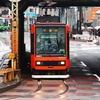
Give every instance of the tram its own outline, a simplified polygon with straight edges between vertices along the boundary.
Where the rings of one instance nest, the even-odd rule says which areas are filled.
[[[69,49],[69,34],[70,30],[69,26],[59,21],[59,17],[55,16],[46,16],[42,17],[38,17],[37,22],[33,25],[32,25],[30,29],[31,43],[31,58],[30,62],[32,78],[62,78],[66,78],[68,77],[68,73],[70,66]]]

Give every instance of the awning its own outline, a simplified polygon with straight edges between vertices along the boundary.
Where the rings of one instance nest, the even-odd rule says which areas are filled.
[[[100,10],[100,8],[92,8],[92,9],[88,17],[88,20],[93,20],[95,16],[96,12]]]

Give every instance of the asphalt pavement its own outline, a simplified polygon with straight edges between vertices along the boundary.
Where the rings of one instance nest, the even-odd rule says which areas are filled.
[[[71,45],[70,52],[74,52],[74,56],[78,58],[77,59],[83,62],[86,67],[87,65],[88,69],[89,67],[90,69],[93,73],[98,75],[99,77],[100,75],[100,45],[99,45],[92,43],[83,42],[75,41],[70,41],[70,47]]]

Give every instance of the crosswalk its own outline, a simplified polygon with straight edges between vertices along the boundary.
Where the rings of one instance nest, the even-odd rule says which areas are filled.
[[[42,80],[42,89],[40,91],[34,92],[33,91],[37,88],[37,84],[36,80],[26,79],[28,80],[23,80],[21,83],[21,85],[14,89],[0,94],[0,100],[48,100],[46,99],[51,100],[55,100],[53,99],[58,100],[99,100],[100,96],[100,87],[99,89],[100,83],[96,77],[92,75],[88,75],[90,76],[80,76],[74,77],[76,76],[71,77],[67,80],[66,81],[66,82],[69,87],[68,91],[65,93],[61,95],[57,95],[63,92],[64,90],[65,92],[65,87],[61,80]]]

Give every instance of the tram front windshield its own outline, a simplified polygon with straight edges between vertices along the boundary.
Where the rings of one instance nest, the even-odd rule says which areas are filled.
[[[44,55],[49,56],[50,54],[50,56],[54,55],[58,56],[56,55],[63,55],[64,57],[65,53],[65,28],[36,28],[36,55]]]

